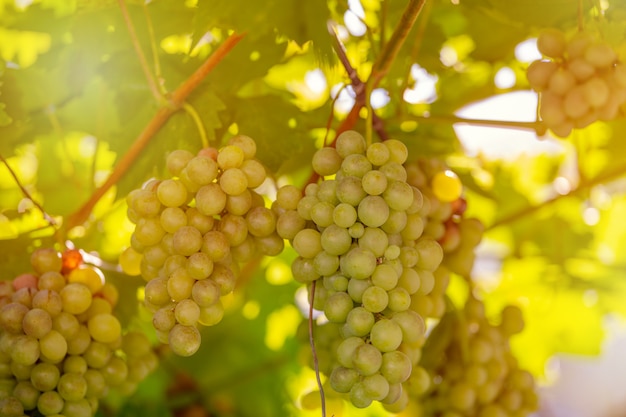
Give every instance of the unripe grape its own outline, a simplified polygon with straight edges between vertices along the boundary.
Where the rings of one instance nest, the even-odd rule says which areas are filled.
[[[541,31],[537,39],[537,47],[543,55],[553,58],[558,58],[564,55],[567,44],[565,36],[559,29],[548,28]]]

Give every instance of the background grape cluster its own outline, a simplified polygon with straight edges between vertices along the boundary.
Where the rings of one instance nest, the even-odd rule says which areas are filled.
[[[626,102],[626,66],[620,61],[617,53],[611,45],[597,35],[586,31],[580,31],[571,36],[557,29],[546,29],[539,34],[537,41],[537,48],[547,58],[535,61],[527,68],[527,75],[531,88],[540,93],[539,115],[548,128],[558,136],[566,138],[574,128],[583,128],[598,120],[613,120],[623,113],[623,107]]]
[[[89,417],[96,413],[100,401],[112,387],[124,395],[131,395],[136,388],[158,365],[158,360],[146,335],[139,331],[124,332],[114,312],[118,297],[117,288],[105,281],[103,274],[95,267],[82,264],[80,252],[73,250],[64,251],[63,256],[53,248],[40,248],[33,252],[31,259],[33,270],[6,281],[0,287],[0,415],[8,417],[30,415],[77,417]]]

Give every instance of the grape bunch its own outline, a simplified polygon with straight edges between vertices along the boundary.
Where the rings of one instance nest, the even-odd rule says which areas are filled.
[[[52,248],[40,248],[32,253],[31,262],[34,272],[19,275],[10,281],[1,281],[0,289],[0,416],[41,415],[45,416],[90,417],[96,413],[100,401],[112,387],[125,395],[130,395],[144,378],[157,367],[158,361],[145,334],[138,332],[122,333],[121,324],[113,313],[118,297],[117,289],[105,280],[99,269],[82,263],[80,252],[68,249],[62,255]]]
[[[560,137],[567,137],[574,128],[583,128],[598,120],[613,120],[623,112],[626,101],[626,65],[618,59],[618,55],[611,45],[588,32],[578,32],[569,38],[560,29],[544,29],[538,36],[537,47],[546,59],[533,61],[527,70],[527,77],[531,88],[540,93],[539,113],[542,120],[553,133]]]
[[[323,178],[320,182],[307,185],[303,195],[295,186],[287,185],[279,188],[273,208],[278,215],[276,226],[278,234],[289,241],[299,256],[292,262],[292,272],[296,280],[309,286],[316,283],[313,307],[325,313],[330,326],[339,325],[340,340],[334,351],[329,379],[332,389],[348,396],[354,406],[364,408],[376,400],[390,406],[402,399],[402,383],[408,379],[419,356],[425,329],[424,318],[416,311],[415,298],[432,292],[436,280],[434,274],[442,260],[443,248],[433,239],[424,235],[424,199],[420,190],[407,184],[407,173],[403,165],[408,155],[407,146],[395,139],[367,146],[364,138],[356,131],[347,131],[338,136],[334,147],[325,147],[318,150],[312,160],[313,170]]]
[[[423,349],[423,355],[420,363],[430,374],[430,387],[427,383],[418,389],[426,392],[415,399],[417,406],[421,407],[424,417],[441,417],[446,416],[465,417],[524,417],[537,409],[537,398],[534,388],[534,380],[530,373],[520,368],[509,347],[509,340],[511,336],[522,331],[524,323],[521,311],[518,307],[510,305],[503,308],[500,315],[500,322],[496,325],[490,323],[485,315],[484,304],[470,295],[462,311],[449,311],[432,331]]]
[[[166,162],[167,168],[172,177],[164,180],[151,180],[128,195],[128,217],[135,225],[130,247],[120,257],[121,266],[128,270],[138,269],[146,282],[144,303],[153,314],[153,324],[160,341],[169,345],[174,353],[181,356],[190,356],[199,349],[201,341],[198,325],[211,326],[221,321],[224,311],[221,298],[234,290],[240,265],[257,254],[276,255],[282,251],[285,242],[276,232],[276,217],[273,211],[265,206],[264,198],[254,191],[267,178],[264,166],[255,158],[256,144],[249,136],[234,136],[222,149],[206,148],[194,155],[190,151],[178,150],[169,153]],[[132,264],[139,261],[139,268]]]

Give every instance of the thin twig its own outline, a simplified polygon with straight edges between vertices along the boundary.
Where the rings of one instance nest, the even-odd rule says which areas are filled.
[[[325,395],[323,385],[321,381],[318,360],[316,351],[315,346],[313,334],[313,306],[315,294],[316,282],[317,281],[313,281],[311,285],[311,295],[309,304],[308,321],[309,342],[311,347],[317,383],[320,392],[321,402],[322,417],[326,417]]]
[[[207,137],[206,130],[198,113],[192,105],[187,102],[183,102],[183,109],[191,116],[195,123],[198,130],[203,148],[208,148],[210,145]]]
[[[155,99],[159,102],[163,101],[163,96],[162,96],[156,81],[150,69],[149,65],[141,47],[138,37],[128,11],[125,0],[118,0],[122,14],[131,38],[132,43],[149,86],[151,92]]]
[[[153,61],[154,69],[154,75],[157,86],[161,95],[164,96],[168,93],[166,88],[164,84],[164,79],[162,75],[158,51],[155,40],[155,35],[154,28],[150,14],[148,8],[147,2],[142,2],[142,7],[146,20],[148,32],[150,39],[150,43]]]
[[[526,216],[534,213],[539,210],[549,206],[565,198],[573,196],[592,187],[609,182],[626,175],[626,165],[621,165],[613,169],[609,170],[595,177],[585,181],[582,181],[578,186],[567,193],[557,195],[539,204],[526,207],[496,221],[485,229],[490,230],[508,224],[512,223]]]
[[[373,81],[373,89],[387,73],[413,26],[426,0],[410,0],[404,11],[400,21],[396,27],[388,43],[386,43],[384,48],[378,56],[372,68],[372,72],[370,77]]]
[[[116,166],[104,184],[94,192],[88,201],[77,211],[70,216],[67,223],[69,228],[76,226],[84,222],[88,217],[95,205],[108,190],[121,179],[153,137],[173,114],[181,108],[189,94],[197,88],[201,82],[218,63],[222,61],[232,49],[245,35],[234,33],[227,38],[189,78],[174,91],[168,104],[160,108]]]
[[[328,136],[332,123],[332,121],[334,117],[334,108],[340,96],[340,95],[347,86],[348,85],[344,83],[337,92],[330,105],[331,109],[329,116],[327,120],[326,129],[326,131],[323,142],[324,146],[329,146],[328,142],[327,144]]]
[[[354,121],[355,124],[358,119],[358,113],[362,107],[366,106],[368,101],[366,84],[358,77],[358,73],[351,64],[347,56],[345,47],[339,38],[335,29],[331,22],[329,22],[328,27],[329,32],[334,41],[333,46],[347,74],[351,81],[352,86],[356,96],[355,99],[355,103],[351,112],[355,110],[357,118]],[[384,123],[380,117],[372,111],[372,124],[382,141],[389,139],[384,127]]]
[[[429,116],[413,116],[408,118],[407,120],[417,121],[419,123],[441,123],[478,125],[492,127],[502,127],[529,130],[540,130],[544,126],[543,122],[531,122],[509,121],[482,119],[471,119],[450,115],[431,115]]]
[[[22,184],[14,170],[11,167],[6,159],[0,153],[0,161],[4,164],[18,186],[25,197],[31,201],[34,205],[42,214],[44,219],[53,227],[57,225],[56,221],[52,218],[36,200],[32,198],[30,194],[23,184]]]

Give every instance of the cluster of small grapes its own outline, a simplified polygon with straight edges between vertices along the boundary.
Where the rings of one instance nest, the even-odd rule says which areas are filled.
[[[40,248],[32,253],[31,262],[34,272],[22,274],[10,281],[3,281],[0,290],[0,416],[41,415],[45,416],[90,417],[96,413],[100,401],[112,387],[127,395],[131,394],[142,380],[158,366],[158,358],[152,351],[150,342],[142,332],[129,332],[123,335],[120,323],[112,313],[118,297],[117,289],[105,281],[101,272],[96,268],[82,264],[79,251],[69,250],[61,254],[51,248]]]
[[[565,137],[575,128],[583,128],[598,120],[614,120],[620,113],[626,100],[626,65],[618,60],[618,56],[611,45],[587,32],[579,32],[568,39],[564,33],[557,29],[545,29],[537,39],[538,50],[548,59],[535,61],[527,68],[527,75],[531,88],[540,93],[540,116],[546,126],[558,136]]]
[[[190,356],[198,350],[202,338],[197,325],[211,326],[222,320],[224,310],[221,297],[231,293],[235,286],[240,263],[248,260],[256,254],[275,255],[282,251],[285,242],[276,233],[276,217],[273,211],[265,206],[264,198],[254,191],[267,178],[264,166],[255,159],[256,145],[253,139],[241,135],[233,137],[222,149],[207,148],[194,155],[189,151],[177,150],[167,155],[166,166],[172,177],[164,180],[152,180],[128,195],[128,217],[136,226],[131,238],[131,246],[120,259],[124,269],[123,260],[140,259],[140,273],[147,282],[145,289],[145,305],[154,313],[153,322],[159,340],[170,345],[173,352],[181,356]]]
[[[469,277],[475,258],[474,248],[481,242],[484,227],[478,219],[466,217],[465,212],[467,205],[466,201],[462,195],[462,183],[456,174],[448,168],[444,161],[434,158],[421,158],[405,165],[408,175],[408,183],[420,189],[424,196],[425,205],[429,207],[427,216],[425,220],[424,234],[436,239],[441,245],[444,252],[444,258],[442,264],[450,271],[465,277]],[[430,317],[441,317],[444,311],[443,306],[443,297],[436,301],[435,314],[425,314]],[[441,285],[443,291],[438,292],[441,297],[445,291],[445,286]],[[426,305],[429,303],[420,303]]]
[[[501,312],[501,319],[498,325],[491,324],[486,318],[483,303],[470,295],[462,311],[450,311],[445,315],[434,329],[423,349],[421,365],[431,373],[431,385],[423,396],[417,399],[418,407],[422,408],[424,417],[454,416],[459,417],[469,416],[484,417],[525,417],[537,409],[537,398],[534,388],[534,380],[530,373],[520,368],[509,347],[509,337],[522,331],[524,324],[521,311],[515,306],[506,306]]]
[[[335,363],[330,375],[330,385],[337,392],[347,394],[354,405],[363,409],[376,400],[390,406],[402,399],[402,383],[408,379],[417,360],[424,339],[425,321],[415,310],[413,298],[431,292],[436,281],[433,274],[441,262],[443,254],[441,247],[434,239],[422,236],[424,227],[423,198],[420,190],[407,184],[407,173],[403,165],[408,155],[407,147],[397,139],[368,145],[358,132],[349,131],[338,135],[335,147],[324,147],[316,152],[312,160],[313,170],[323,178],[321,182],[307,185],[303,196],[297,188],[287,185],[278,190],[274,209],[278,214],[277,231],[280,236],[290,241],[299,256],[291,263],[295,280],[310,285],[316,281],[314,307],[323,311],[330,324],[339,324],[341,341],[334,352]]]

